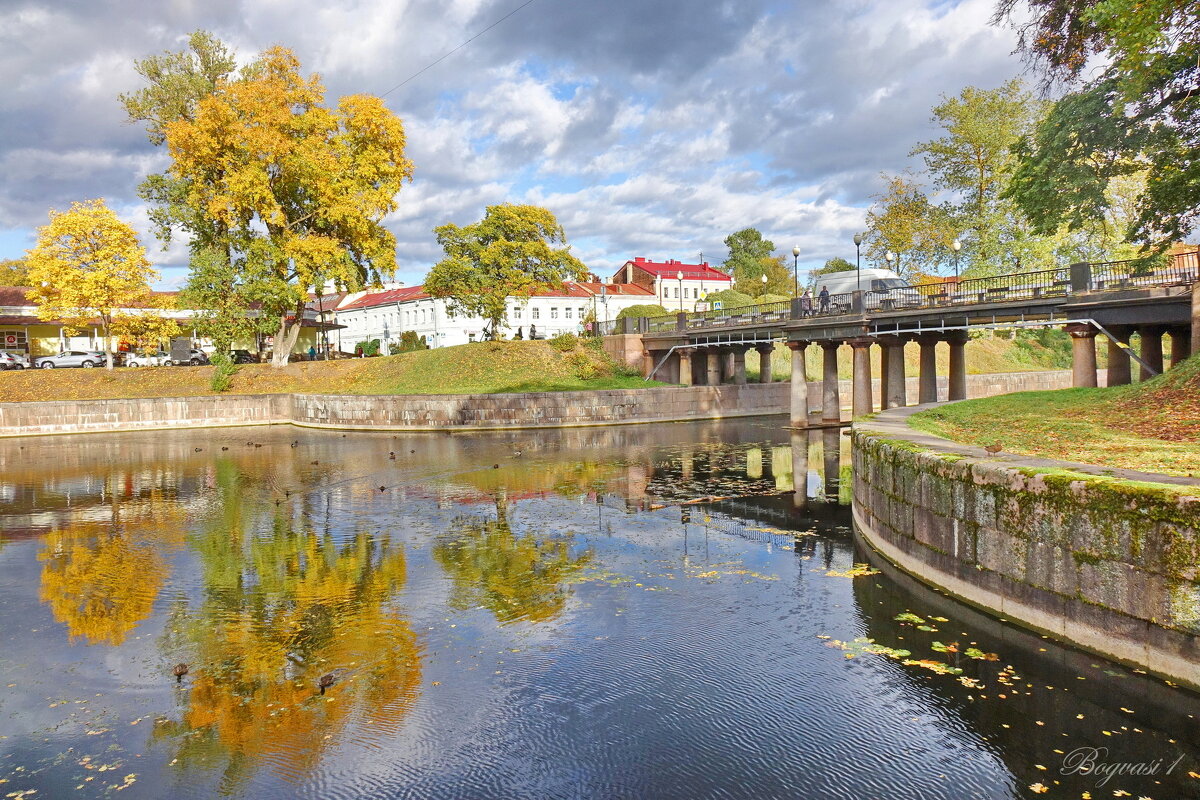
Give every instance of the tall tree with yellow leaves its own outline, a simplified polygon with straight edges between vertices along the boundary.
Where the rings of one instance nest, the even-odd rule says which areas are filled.
[[[231,284],[277,321],[272,362],[276,367],[286,364],[299,333],[309,292],[330,282],[355,291],[395,273],[395,240],[381,220],[397,207],[396,194],[412,174],[412,163],[404,157],[405,137],[402,122],[376,96],[347,95],[333,109],[324,106],[324,88],[318,76],[302,77],[298,60],[288,49],[275,46],[234,77],[217,79],[212,93],[200,99],[189,112],[160,126],[173,162],[170,172],[179,195],[174,199],[194,213],[175,216],[181,222],[206,220],[204,233],[221,232],[229,259],[219,267],[236,273]],[[203,260],[194,261],[192,282],[205,283]]]
[[[60,320],[68,330],[79,331],[98,321],[104,333],[107,368],[113,368],[112,327],[120,309],[147,307],[151,295],[150,282],[158,277],[158,272],[152,268],[133,228],[121,220],[101,199],[72,204],[67,212],[50,211],[50,224],[39,229],[37,243],[28,253],[26,264],[27,277],[33,288],[29,296],[36,305],[38,317],[43,320]]]

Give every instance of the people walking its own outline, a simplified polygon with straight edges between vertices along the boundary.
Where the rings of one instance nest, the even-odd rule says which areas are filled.
[[[813,299],[810,290],[806,288],[800,299],[800,304],[802,315],[803,317],[811,316],[813,311]]]
[[[830,309],[830,294],[826,286],[822,286],[821,291],[818,296],[819,302],[819,309],[821,313],[828,313]]]

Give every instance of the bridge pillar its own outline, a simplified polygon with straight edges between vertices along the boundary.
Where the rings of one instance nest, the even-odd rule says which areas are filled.
[[[961,332],[948,337],[949,348],[948,393],[948,400],[962,400],[967,398],[967,370],[965,346],[969,338],[966,332]]]
[[[1131,360],[1128,350],[1128,346],[1131,332],[1129,328],[1119,327],[1107,327],[1110,335],[1107,342],[1107,386],[1127,385],[1131,383]]]
[[[905,374],[904,351],[905,340],[900,337],[890,337],[885,339],[887,355],[887,408],[905,407],[907,403]]]
[[[1171,345],[1171,358],[1170,363],[1172,369],[1188,358],[1191,354],[1190,330],[1185,327],[1172,329],[1169,333]]]
[[[805,353],[809,342],[788,342],[788,346],[791,350],[790,424],[794,427],[803,427],[807,425],[809,405],[807,376],[806,376]]]
[[[889,370],[890,350],[884,339],[877,339],[880,351],[880,411],[888,409]]]
[[[919,359],[919,390],[918,403],[923,404],[937,402],[937,382],[936,353],[937,337],[923,336],[917,339],[920,348]]]
[[[678,383],[686,387],[691,386],[693,382],[693,374],[691,360],[692,349],[688,348],[681,348],[676,351],[678,359],[678,368],[679,374]]]
[[[1162,328],[1155,326],[1147,326],[1137,329],[1141,339],[1141,358],[1146,364],[1142,365],[1140,371],[1140,381],[1146,381],[1163,371]],[[1147,365],[1155,371],[1148,369]]]
[[[654,368],[656,361],[654,352],[649,350],[643,350],[643,377],[649,379]]]
[[[841,418],[837,354],[840,342],[820,342],[823,353],[822,420],[828,422],[840,422]]]
[[[870,350],[872,339],[856,339],[849,342],[853,349],[852,394],[852,419],[871,413],[873,409]]]
[[[732,352],[733,370],[733,383],[741,385],[746,383],[745,355],[748,347],[735,347]]]
[[[759,383],[768,384],[772,382],[772,370],[771,359],[774,348],[774,344],[761,345],[755,348],[759,355],[760,364],[759,371]]]
[[[1083,324],[1066,325],[1064,329],[1071,337],[1073,349],[1072,368],[1072,387],[1097,387],[1097,377],[1095,339],[1097,332],[1091,325]]]
[[[706,352],[706,385],[715,386],[721,384],[721,367],[720,363],[721,355],[717,348],[708,348]]]
[[[731,383],[735,382],[736,369],[734,349],[726,347],[721,349],[722,355],[722,382]]]

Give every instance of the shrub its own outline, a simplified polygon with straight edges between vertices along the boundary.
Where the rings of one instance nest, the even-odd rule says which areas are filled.
[[[379,355],[380,351],[381,343],[379,339],[374,339],[365,342],[361,342],[355,345],[354,356],[366,356],[370,357]]]
[[[715,302],[720,302],[724,308],[731,308],[756,304],[756,300],[748,295],[742,293],[732,289],[727,289],[707,294],[706,300],[710,305]]]
[[[549,340],[550,345],[561,352],[567,353],[576,349],[579,344],[579,338],[573,333],[560,333]]]
[[[389,353],[395,354],[428,349],[428,345],[424,336],[418,337],[415,331],[408,330],[403,332],[398,343],[389,344]]]
[[[597,361],[587,353],[583,351],[573,351],[566,354],[564,359],[578,377],[583,380],[589,380],[598,377],[605,371]]]
[[[215,368],[210,383],[211,391],[222,393],[230,389],[233,375],[238,371],[238,367],[227,353],[219,351],[213,353],[210,359]]]
[[[643,304],[630,306],[623,309],[617,314],[617,319],[649,317],[665,316],[671,313],[665,308],[659,305],[653,304]]]

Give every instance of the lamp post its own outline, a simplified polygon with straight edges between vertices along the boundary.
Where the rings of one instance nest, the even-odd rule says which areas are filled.
[[[855,233],[853,239],[856,249],[856,278],[858,291],[861,293],[861,256],[860,247],[864,237],[862,233]]]
[[[960,240],[956,238],[951,244],[951,248],[954,254],[954,258],[956,283],[960,276],[959,269],[959,254],[963,245]]]
[[[888,267],[890,270],[894,262],[898,262],[898,255],[889,250],[885,254],[885,259],[888,265]]]
[[[768,282],[768,278],[764,271],[764,273],[761,277],[761,281],[763,285],[763,294],[767,293],[766,292],[766,287]]]
[[[683,302],[683,289],[682,285],[683,275],[682,271],[677,272],[677,278],[679,282],[679,292],[680,312],[682,313],[684,309]]]
[[[792,250],[792,253],[794,257],[794,297],[799,297],[798,286],[798,256],[800,252],[799,245],[795,245]]]

